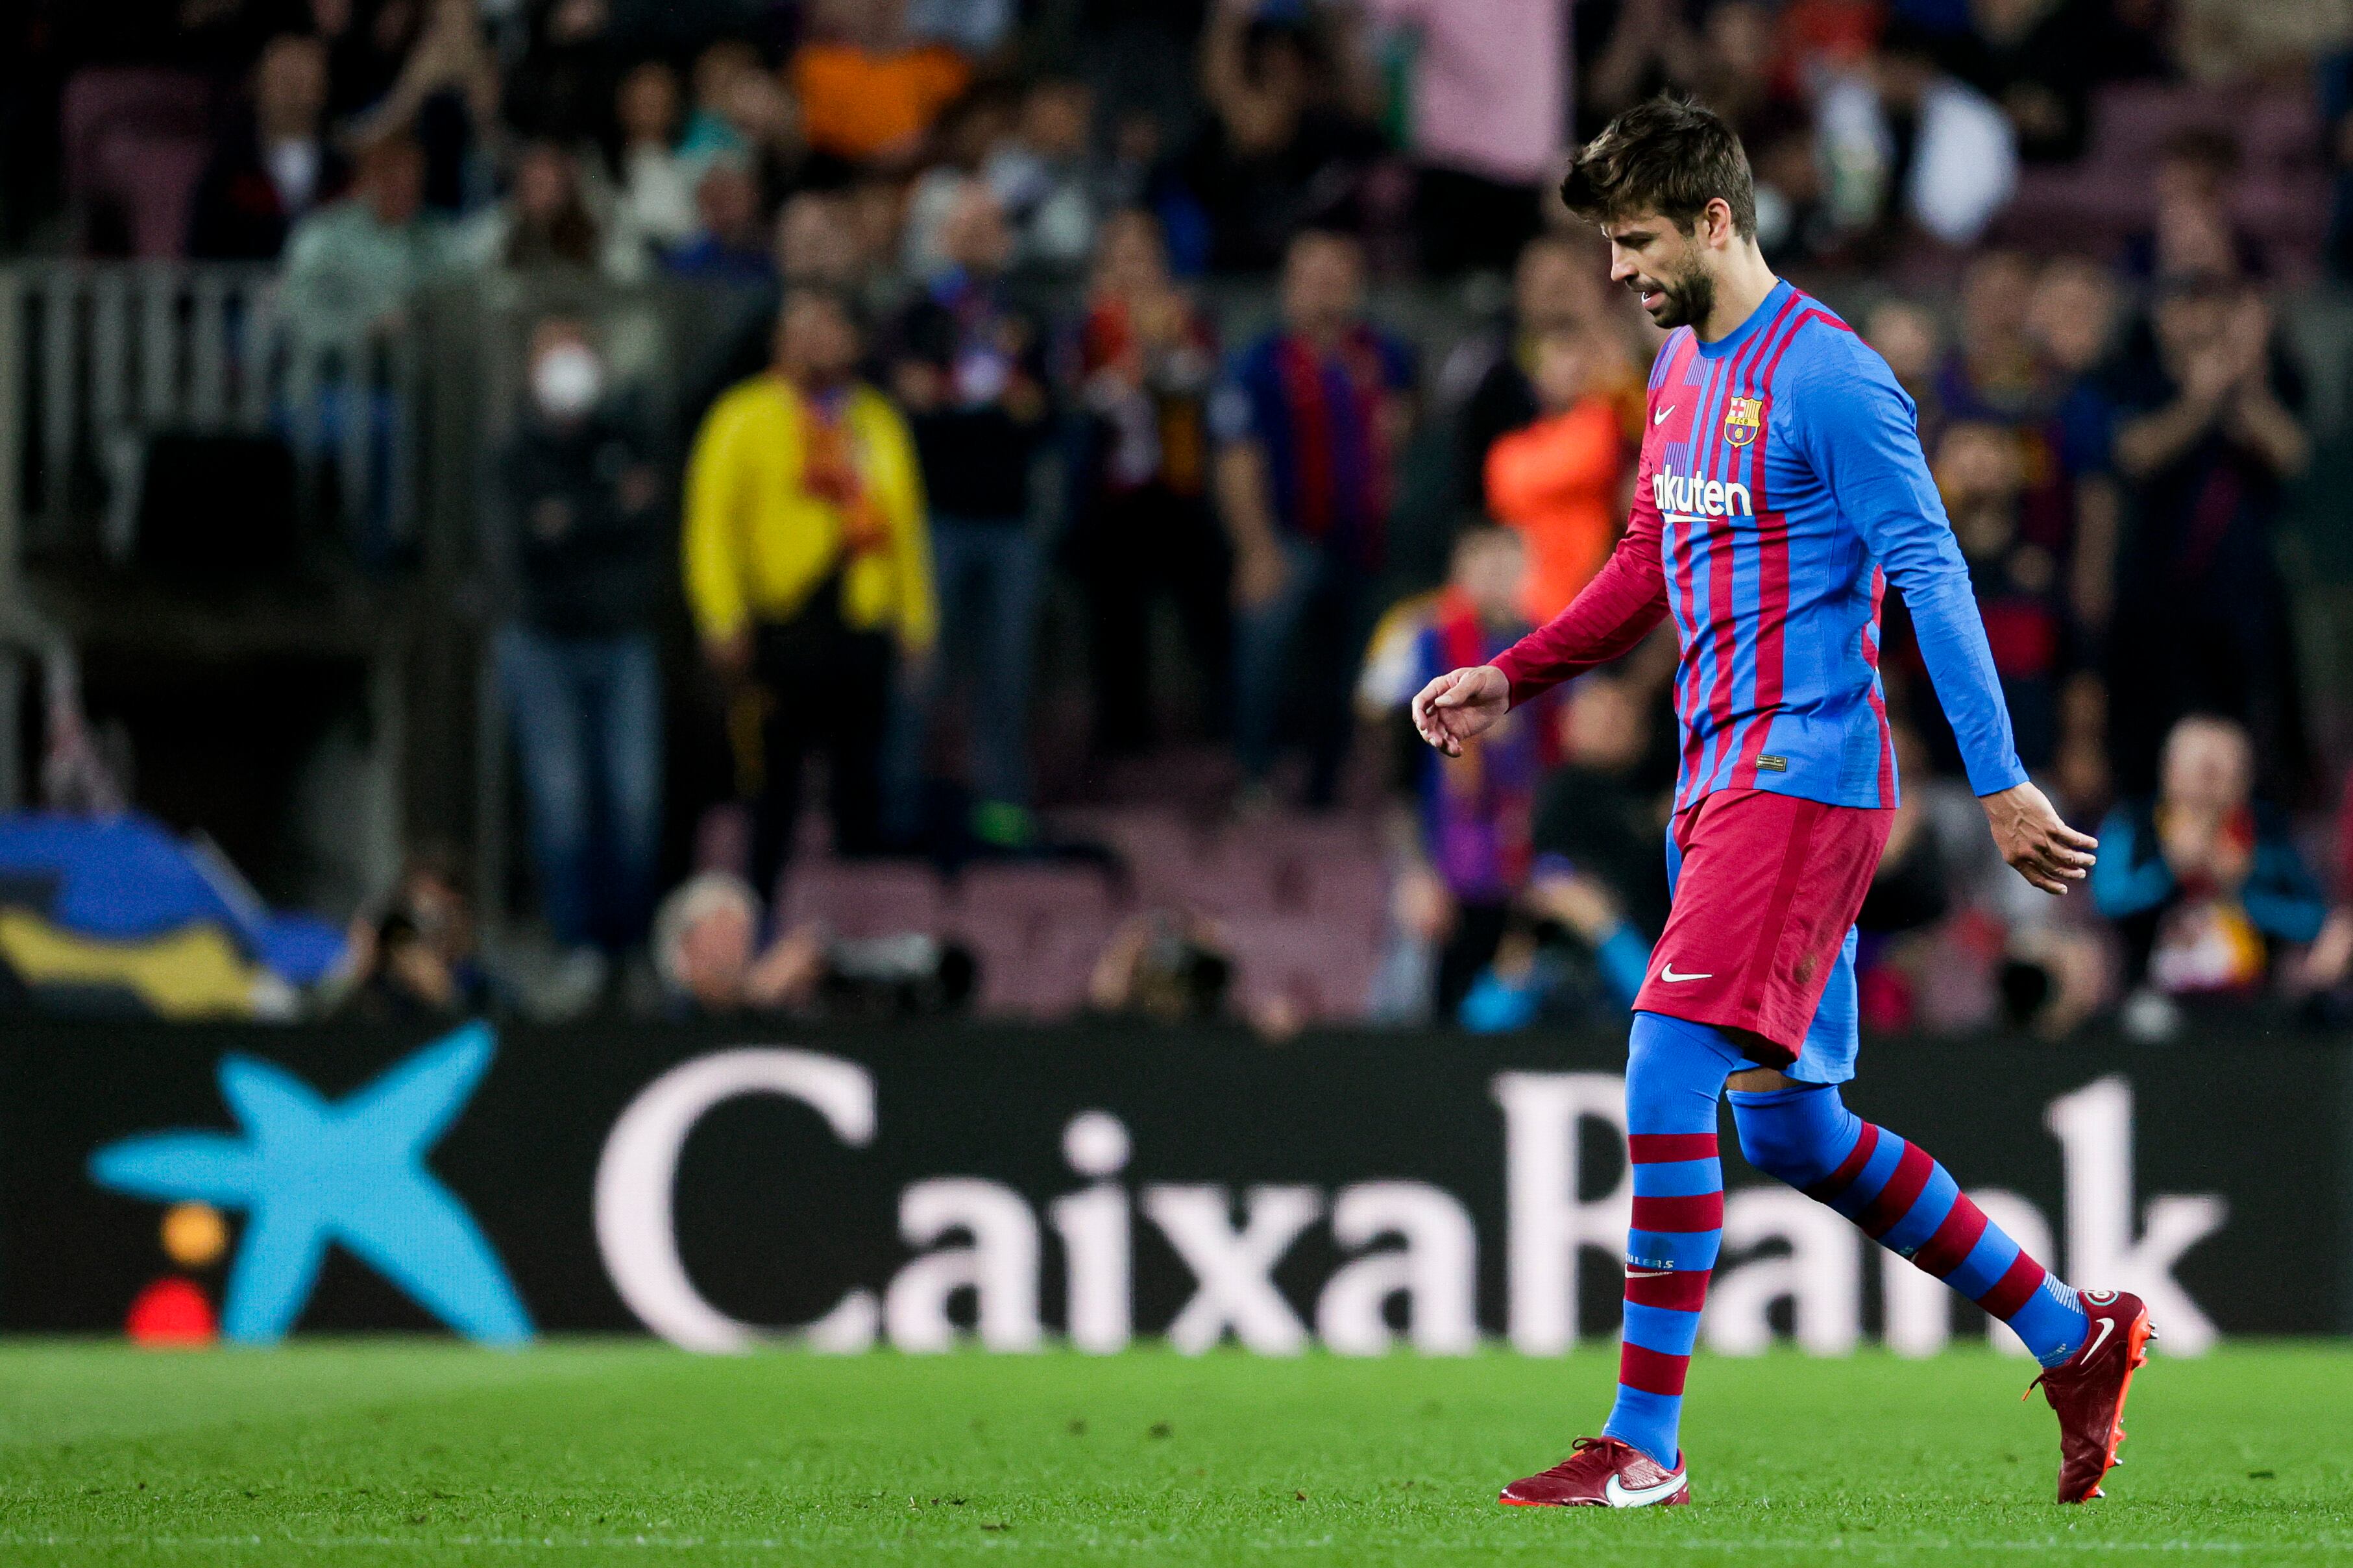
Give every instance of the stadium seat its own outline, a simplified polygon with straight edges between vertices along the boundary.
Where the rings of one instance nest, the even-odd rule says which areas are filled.
[[[1276,912],[1277,903],[1274,881],[1275,854],[1269,851],[1281,841],[1279,832],[1270,826],[1259,845],[1223,840],[1212,845],[1194,861],[1190,879],[1177,891],[1177,906],[1218,917],[1265,917]]]
[[[945,897],[937,875],[928,865],[910,862],[837,859],[827,856],[793,866],[785,874],[784,921],[786,927],[815,920],[837,935],[856,938],[881,937],[913,932],[934,934],[940,930]]]
[[[952,900],[966,919],[1015,927],[1033,942],[1056,927],[1078,928],[1100,934],[1109,931],[1117,900],[1105,873],[1091,868],[1034,864],[979,865],[966,868],[956,880]]]
[[[1055,829],[1063,838],[1098,841],[1114,852],[1128,899],[1142,906],[1178,905],[1200,877],[1198,862],[1204,834],[1175,810],[1165,806],[1072,807],[1054,814]]]
[[[1358,933],[1376,942],[1386,930],[1390,882],[1388,869],[1376,856],[1361,850],[1351,856],[1324,856],[1307,862],[1308,918]]]
[[[1067,1016],[1083,1004],[1087,978],[1107,931],[1076,925],[1041,926],[997,919],[990,913],[962,907],[945,912],[942,934],[972,949],[982,971],[976,1011],[989,1016],[1041,1019]]]
[[[2027,169],[2016,197],[1998,222],[2001,237],[2031,247],[2048,247],[2053,234],[2065,233],[2073,244],[2110,250],[2150,223],[2155,190],[2147,175],[2167,140],[2189,127],[2227,132],[2239,145],[2242,167],[2232,191],[2232,214],[2292,279],[2317,271],[2321,229],[2310,216],[2327,208],[2327,177],[2318,162],[2322,129],[2308,96],[2280,93],[2250,100],[2242,91],[2134,82],[2105,89],[2094,100],[2091,137],[2084,157],[2070,166]]]
[[[1362,1019],[1380,952],[1356,931],[1337,929],[1314,920],[1260,917],[1227,920],[1219,923],[1236,960],[1239,997],[1250,1005],[1285,994],[1297,1000],[1311,1022],[1336,1024]]]
[[[1103,931],[1064,926],[1044,933],[1038,943],[1024,949],[1018,960],[1008,967],[1001,966],[992,995],[1002,1004],[996,1010],[1041,1021],[1066,1019],[1085,1006],[1089,979],[1103,942]]]

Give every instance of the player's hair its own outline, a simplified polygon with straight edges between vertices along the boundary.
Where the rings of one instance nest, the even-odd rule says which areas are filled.
[[[1655,211],[1688,233],[1712,200],[1722,199],[1729,205],[1736,233],[1749,239],[1757,233],[1753,174],[1739,138],[1721,117],[1687,98],[1663,94],[1622,112],[1575,155],[1559,192],[1564,205],[1579,217],[1603,223],[1641,213]]]

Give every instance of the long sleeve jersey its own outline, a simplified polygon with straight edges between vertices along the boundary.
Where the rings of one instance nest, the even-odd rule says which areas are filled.
[[[1781,282],[1736,331],[1710,344],[1678,328],[1654,363],[1630,526],[1609,562],[1573,604],[1493,661],[1509,679],[1514,704],[1631,649],[1665,615],[1673,616],[1682,650],[1672,696],[1683,738],[1676,809],[1723,787],[1754,787],[1840,805],[1894,806],[1899,794],[1879,666],[1882,598],[1891,578],[1904,595],[1935,689],[1949,719],[1975,794],[1989,795],[2025,781],[1964,562],[1919,447],[1914,405],[1883,360],[1827,307]]]

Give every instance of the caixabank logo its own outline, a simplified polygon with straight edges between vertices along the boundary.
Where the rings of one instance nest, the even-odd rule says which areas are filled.
[[[879,1294],[851,1283],[829,1310],[789,1336],[818,1351],[860,1351],[882,1340],[905,1352],[944,1351],[965,1337],[954,1306],[963,1298],[981,1345],[1008,1352],[1039,1348],[1053,1308],[1071,1344],[1094,1352],[1124,1349],[1136,1331],[1135,1261],[1146,1226],[1190,1274],[1190,1290],[1159,1329],[1177,1350],[1194,1354],[1229,1340],[1264,1354],[1294,1354],[1317,1342],[1343,1353],[1468,1353],[1479,1346],[1479,1219],[1460,1195],[1430,1183],[1392,1176],[1337,1184],[1122,1182],[1132,1138],[1115,1113],[1083,1109],[1064,1126],[1060,1147],[1071,1173],[1092,1183],[1037,1203],[1012,1184],[969,1176],[937,1176],[905,1184],[897,1201],[902,1241],[913,1251]],[[877,1135],[876,1081],[858,1063],[792,1048],[744,1048],[690,1060],[647,1087],[617,1121],[605,1146],[595,1191],[598,1243],[611,1279],[641,1322],[679,1345],[707,1351],[744,1351],[777,1333],[729,1317],[699,1294],[676,1248],[673,1178],[680,1152],[698,1119],[736,1096],[783,1096],[814,1109],[845,1145],[865,1147]],[[1506,1300],[1496,1329],[1527,1354],[1552,1355],[1613,1324],[1578,1321],[1584,1268],[1599,1264],[1612,1280],[1632,1209],[1620,1075],[1503,1072],[1486,1086],[1501,1118]],[[2049,1102],[2043,1121],[2063,1151],[2066,1256],[2087,1278],[2123,1284],[2163,1310],[2175,1353],[2200,1354],[2219,1331],[2173,1273],[2185,1252],[2222,1229],[2230,1209],[2221,1194],[2156,1194],[2134,1214],[2132,1089],[2113,1075]],[[1776,1184],[1735,1190],[1725,1203],[1726,1251],[1742,1257],[1719,1269],[1702,1323],[1709,1345],[1730,1354],[1757,1353],[1777,1339],[1782,1312],[1802,1349],[1835,1356],[1856,1349],[1863,1327],[1863,1239],[1841,1214]],[[1881,1337],[1902,1354],[1931,1354],[1949,1342],[1955,1304],[1946,1287],[1892,1254],[1879,1254]],[[1981,1186],[1970,1196],[2042,1257],[2062,1257],[2044,1210],[2014,1190]],[[1322,1225],[1343,1259],[1303,1301],[1276,1282],[1293,1248]],[[1616,1183],[1587,1196],[1577,1190],[1599,1138],[1615,1153]],[[1049,1228],[1061,1253],[1062,1301],[1048,1303],[1041,1289]],[[2025,1353],[2006,1327],[1975,1313],[2000,1349]]]
[[[1229,1342],[1257,1352],[1464,1353],[1494,1340],[1539,1356],[1615,1332],[1618,1272],[1631,1202],[1620,1073],[1600,1069],[1609,1041],[1575,1044],[1596,1070],[1525,1071],[1508,1044],[1462,1045],[1451,1058],[1382,1042],[1332,1042],[1358,1069],[1342,1089],[1314,1062],[1204,1039],[1198,1051],[1122,1058],[1080,1034],[1044,1034],[992,1055],[956,1040],[704,1047],[658,1033],[528,1038],[501,1063],[491,1029],[477,1024],[381,1064],[383,1046],[343,1036],[316,1041],[301,1072],[237,1049],[217,1058],[216,1124],[90,1138],[72,1158],[91,1192],[157,1203],[172,1257],[223,1257],[218,1331],[232,1342],[268,1343],[299,1327],[396,1327],[383,1292],[314,1290],[336,1251],[464,1337],[512,1345],[535,1331],[641,1329],[698,1352],[795,1342],[818,1351],[1073,1348],[1105,1352],[1155,1336],[1188,1353]],[[2001,1106],[1947,1104],[1973,1199],[2025,1246],[2084,1285],[2133,1289],[2163,1313],[2170,1351],[2196,1353],[2235,1321],[2262,1331],[2335,1329],[2336,1285],[2321,1279],[2294,1316],[2234,1284],[2273,1239],[2258,1203],[2236,1224],[2228,1191],[2139,1192],[2137,1142],[2150,1142],[2160,1175],[2229,1173],[2207,1152],[2236,1142],[2228,1109],[2161,1100],[2153,1138],[2137,1136],[2133,1083],[2042,1063]],[[1902,1354],[1931,1353],[1960,1332],[2009,1333],[1798,1191],[1737,1180],[1725,1200],[1725,1247],[1701,1331],[1715,1350],[1751,1354],[1784,1339],[1819,1355],[1849,1352],[1871,1333]],[[2269,1130],[2284,1156],[2341,1161],[2346,1128],[2319,1115]],[[185,1278],[144,1304],[164,1326],[202,1321]]]
[[[103,1188],[182,1205],[199,1204],[244,1215],[220,1312],[220,1331],[231,1341],[262,1344],[282,1339],[300,1319],[331,1244],[343,1246],[459,1333],[495,1344],[529,1340],[533,1324],[494,1251],[463,1203],[427,1167],[426,1154],[462,1110],[493,1059],[491,1029],[478,1023],[434,1042],[344,1099],[330,1102],[291,1072],[254,1057],[229,1055],[218,1066],[218,1089],[238,1131],[179,1130],[133,1137],[100,1149],[90,1159],[90,1176]]]

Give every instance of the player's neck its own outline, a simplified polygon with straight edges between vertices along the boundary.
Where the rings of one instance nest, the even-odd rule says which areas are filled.
[[[1695,324],[1694,333],[1702,342],[1715,343],[1739,329],[1757,310],[1779,281],[1753,243],[1743,243],[1729,251],[1723,269],[1716,275],[1713,305],[1704,320]]]

